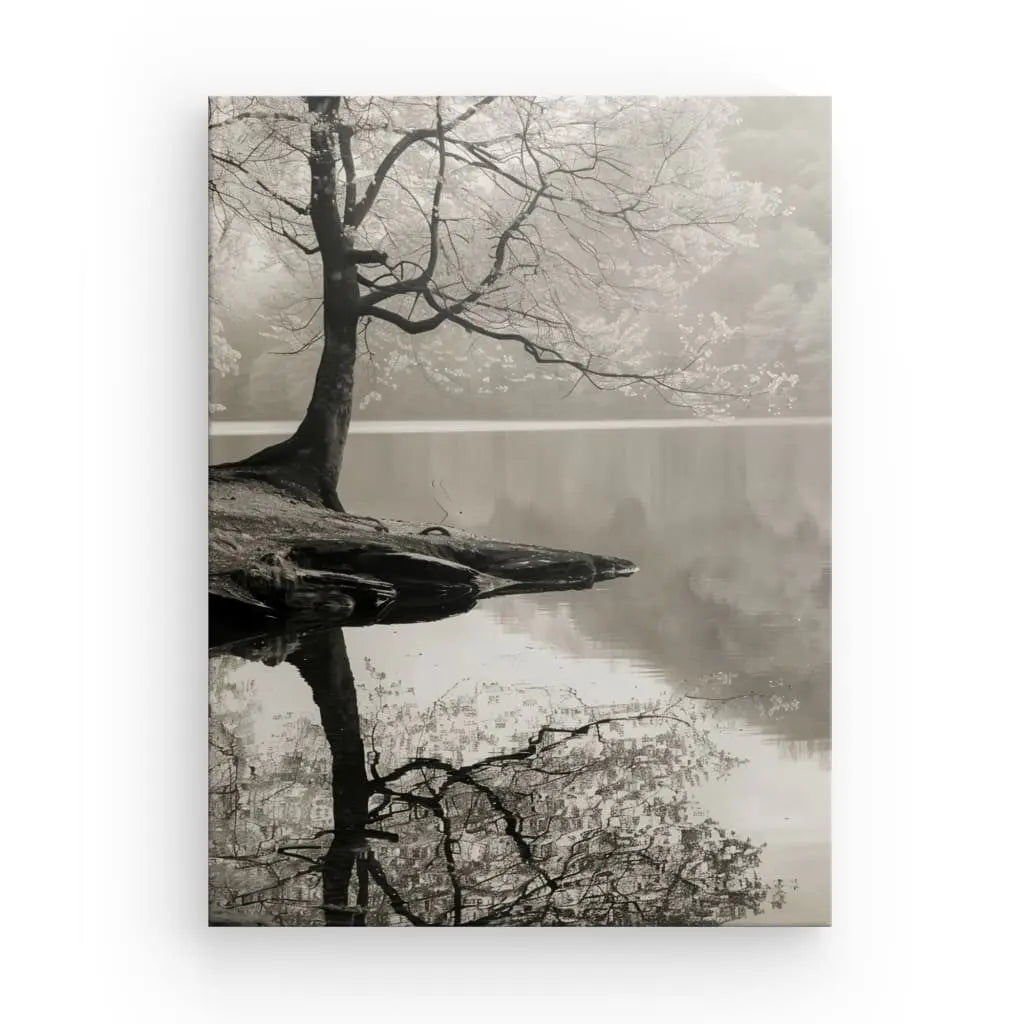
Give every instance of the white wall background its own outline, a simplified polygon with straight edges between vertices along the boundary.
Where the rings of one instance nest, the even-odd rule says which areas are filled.
[[[1020,286],[1020,152],[1011,100],[1016,57],[1003,6],[982,0],[962,9],[885,3],[592,4],[250,3],[19,5],[8,17],[5,104],[5,429],[6,585],[6,937],[19,954],[8,995],[17,1019],[60,1020],[72,1014],[107,1021],[271,1021],[377,1015],[384,1020],[616,1020],[637,1017],[778,1021],[927,1020],[966,1013],[999,1020],[1019,913],[1013,839],[1020,670],[1019,456],[1020,319],[1012,307]],[[833,94],[835,134],[835,921],[833,929],[441,934],[205,929],[205,277],[205,95],[241,92],[484,91]],[[67,586],[77,560],[81,588]]]

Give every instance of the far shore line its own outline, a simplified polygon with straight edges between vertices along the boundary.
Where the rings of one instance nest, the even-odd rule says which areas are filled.
[[[771,417],[712,420],[690,419],[572,420],[551,421],[541,420],[354,420],[349,430],[353,434],[536,432],[594,430],[767,427],[831,426],[831,416],[809,416],[805,417]],[[249,421],[215,420],[210,422],[210,437],[241,436],[290,435],[298,426],[298,421]]]

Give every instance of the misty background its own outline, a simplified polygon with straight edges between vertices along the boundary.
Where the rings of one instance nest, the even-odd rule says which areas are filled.
[[[775,362],[799,377],[789,412],[793,415],[830,414],[831,250],[830,100],[786,97],[736,100],[739,120],[722,135],[728,169],[740,177],[780,189],[785,213],[759,221],[756,246],[737,249],[681,292],[679,309],[665,309],[663,316],[646,316],[652,346],[668,344],[684,306],[687,319],[719,313],[736,331],[724,353],[738,362]],[[513,344],[508,347],[509,360],[495,357],[502,344],[473,338],[457,328],[434,333],[430,360],[397,363],[388,351],[388,325],[377,325],[359,355],[355,401],[359,419],[558,419],[679,417],[680,411],[653,394],[632,396],[570,385],[557,375],[520,385],[523,356]],[[304,294],[297,294],[294,273],[254,240],[233,255],[229,274],[231,293],[218,305],[215,329],[233,353],[210,376],[211,416],[223,420],[288,420],[301,418],[309,398],[321,350],[315,314],[319,282],[311,276]],[[437,368],[458,367],[458,377]]]

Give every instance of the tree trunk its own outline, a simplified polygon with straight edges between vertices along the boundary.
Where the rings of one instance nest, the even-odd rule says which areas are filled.
[[[309,162],[311,177],[309,212],[322,262],[324,346],[311,399],[301,423],[292,438],[267,448],[242,461],[217,468],[233,470],[237,476],[264,479],[309,500],[319,501],[332,509],[344,512],[338,494],[341,464],[351,419],[360,295],[357,273],[359,262],[376,260],[381,254],[355,252],[344,214],[338,210],[335,145],[348,146],[347,129],[336,121],[339,97],[308,97],[309,110],[320,117],[311,124]],[[349,199],[347,188],[342,208],[347,214]]]
[[[364,926],[367,900],[364,857],[367,844],[368,800],[370,795],[354,680],[341,629],[322,632],[311,638],[288,658],[309,685],[320,712],[322,726],[331,752],[334,837],[323,862],[323,907],[326,926]],[[353,872],[357,877],[353,888]]]

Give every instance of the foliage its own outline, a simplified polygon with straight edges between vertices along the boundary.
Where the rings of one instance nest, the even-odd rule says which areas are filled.
[[[757,174],[780,186],[785,216],[762,221],[757,247],[738,250],[725,259],[717,272],[698,283],[691,298],[698,306],[721,310],[737,327],[737,357],[777,360],[800,377],[795,393],[800,412],[828,412],[830,405],[831,292],[831,226],[830,101],[810,98],[758,99],[739,102],[739,121],[730,128],[726,141],[729,165],[742,175]]]
[[[521,381],[560,381],[563,392],[584,382],[596,389],[656,394],[671,404],[710,414],[788,390],[794,379],[771,360],[734,357],[728,343],[734,332],[722,317],[686,316],[685,288],[729,254],[752,244],[757,221],[780,210],[779,195],[727,170],[720,139],[735,115],[734,105],[715,99],[351,98],[247,98],[220,98],[211,103],[210,128],[212,221],[225,233],[243,232],[248,258],[292,275],[291,304],[270,317],[283,347],[300,348],[317,342],[320,299],[315,285],[321,244],[313,230],[310,211],[322,192],[334,196],[347,242],[367,256],[359,274],[359,317],[371,384],[363,390],[368,400],[412,371],[454,392],[498,393]],[[328,137],[337,178],[310,185],[311,138]],[[222,277],[248,278],[239,261],[215,271]]]
[[[395,834],[397,843],[374,843],[359,855],[369,881],[360,909],[370,924],[475,925],[719,924],[760,912],[765,903],[783,900],[782,883],[768,884],[757,874],[762,849],[708,819],[688,794],[710,777],[727,774],[737,762],[713,744],[701,702],[682,700],[598,708],[585,706],[572,691],[509,690],[492,684],[451,690],[426,710],[410,703],[408,689],[368,665],[362,722],[368,790],[367,826]],[[308,719],[288,721],[274,755],[260,754],[237,690],[225,693],[223,671],[215,684],[211,739],[211,794],[215,904],[253,909],[279,923],[318,924],[317,878],[328,854],[332,752]]]

